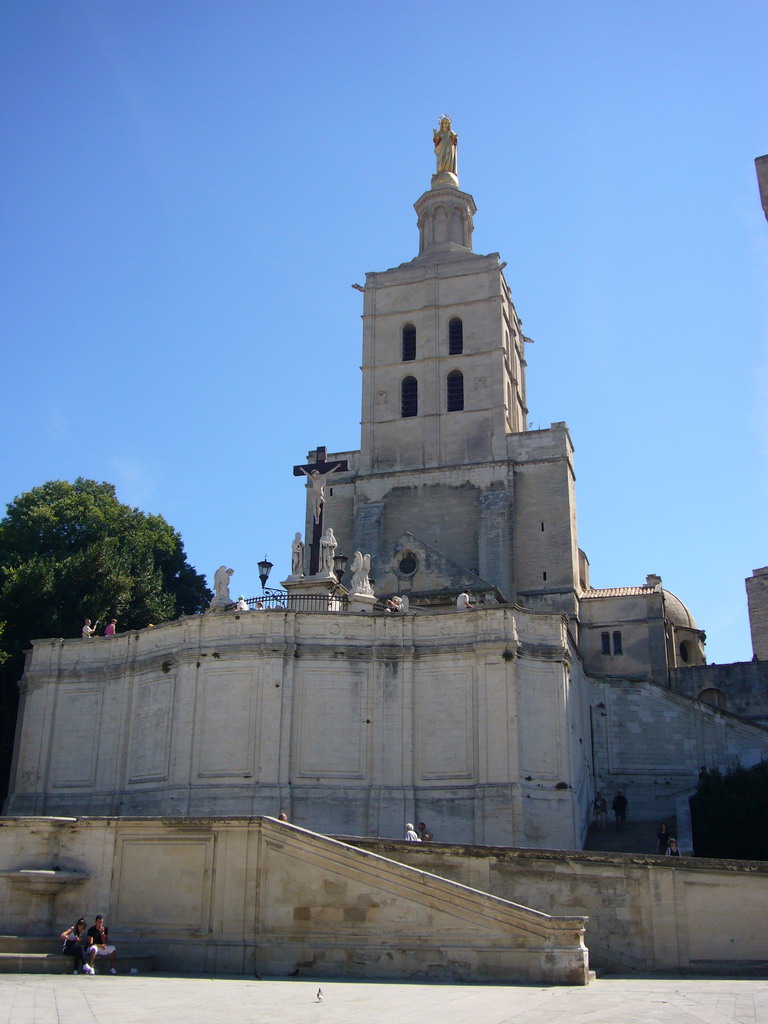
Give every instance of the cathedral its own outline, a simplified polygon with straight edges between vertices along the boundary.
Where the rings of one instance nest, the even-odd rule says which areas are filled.
[[[317,446],[294,472],[307,478],[306,532],[295,543],[292,571],[283,592],[253,611],[228,605],[225,579],[209,613],[109,638],[35,641],[21,685],[21,707],[7,815],[216,816],[288,815],[292,822],[324,834],[399,837],[405,821],[426,821],[441,841],[574,850],[583,848],[595,791],[625,791],[637,819],[683,815],[700,766],[754,765],[768,755],[766,729],[673,683],[682,668],[705,671],[704,636],[685,604],[654,575],[624,588],[591,588],[588,559],[578,546],[573,448],[566,423],[529,430],[524,335],[499,254],[473,252],[474,198],[458,184],[456,135],[447,117],[434,132],[436,167],[428,189],[416,202],[418,253],[396,267],[366,274],[363,298],[361,449],[329,453]],[[359,556],[348,596],[339,584],[330,559],[335,548]],[[86,750],[70,741],[74,735],[94,735]]]

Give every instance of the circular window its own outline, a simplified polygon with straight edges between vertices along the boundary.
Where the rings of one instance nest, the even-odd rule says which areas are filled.
[[[405,552],[401,559],[398,566],[398,570],[401,574],[409,576],[414,574],[419,566],[416,557],[410,552]]]

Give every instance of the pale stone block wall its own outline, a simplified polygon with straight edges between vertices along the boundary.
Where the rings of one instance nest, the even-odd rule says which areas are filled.
[[[686,971],[717,974],[764,961],[768,932],[768,863],[596,853],[571,853],[448,846],[440,843],[412,844],[381,841],[349,840],[359,846],[496,895],[558,914],[587,914],[586,940],[593,968],[623,971]]]
[[[6,808],[12,814],[129,814],[186,816],[288,812],[293,821],[321,831],[398,836],[406,820],[431,820],[444,836],[460,841],[580,846],[588,814],[590,757],[586,720],[587,686],[561,617],[500,608],[464,613],[398,616],[280,612],[225,613],[193,617],[114,638],[36,641],[25,672],[13,789]]]
[[[266,819],[110,819],[0,819],[0,924],[5,934],[56,936],[83,912],[90,921],[97,912],[105,915],[119,957],[122,937],[155,953],[160,969],[254,974],[365,977],[582,984],[588,983],[588,954],[583,942],[584,916],[553,917],[295,827]],[[57,873],[65,880],[55,896],[34,893],[43,871],[52,887]],[[24,890],[23,875],[38,872],[38,879]]]
[[[753,570],[753,575],[745,580],[747,592],[750,626],[754,657],[759,660],[768,660],[768,566],[760,569]]]
[[[693,792],[697,784],[700,765],[725,770],[737,763],[749,768],[768,757],[768,730],[699,701],[694,702],[677,692],[650,682],[592,679],[591,686],[593,743],[596,767],[595,785],[610,800],[617,789],[622,789],[629,801],[630,817],[649,821],[649,829],[665,818],[674,815],[678,799]]]
[[[574,591],[578,575],[578,548],[574,488],[573,449],[565,424],[557,423],[549,429],[511,435],[507,439],[509,456],[514,465],[514,514],[515,590],[525,605],[536,606],[538,597],[548,605],[572,613],[576,611]]]
[[[714,703],[723,700],[715,705],[768,728],[768,661],[751,661],[726,664],[681,667],[670,671],[670,681],[672,688],[693,697]]]
[[[620,676],[629,679],[652,679],[661,684],[667,683],[667,661],[665,653],[665,623],[662,591],[643,594],[581,599],[580,604],[580,649],[588,674]],[[622,654],[613,654],[613,631],[620,631],[622,640]],[[609,632],[611,641],[611,654],[602,654],[601,637],[603,632]]]
[[[514,380],[504,354],[504,321],[515,320],[497,255],[483,256],[470,254],[433,263],[417,263],[366,276],[363,348],[363,396],[361,462],[363,472],[485,461],[504,456],[504,435],[518,423],[517,415],[506,416],[507,381],[514,396],[514,405],[524,404],[524,382],[521,375]],[[446,374],[458,368],[464,376],[464,411],[453,414],[446,412]],[[414,376],[418,382],[418,416],[402,419],[400,405],[400,386],[405,376]],[[453,316],[461,317],[464,327],[464,346],[461,355],[448,355],[448,323]],[[402,361],[402,327],[409,322],[416,328],[416,359]],[[505,319],[499,315],[500,304],[506,311]]]

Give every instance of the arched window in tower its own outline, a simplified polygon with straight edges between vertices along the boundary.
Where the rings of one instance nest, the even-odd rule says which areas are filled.
[[[412,324],[408,323],[402,327],[402,361],[409,361],[415,360],[416,356],[416,327]]]
[[[418,383],[415,377],[409,376],[404,378],[401,384],[401,416],[404,418],[417,416],[418,412]]]
[[[463,374],[457,370],[449,372],[447,379],[447,412],[464,410],[464,389]]]
[[[463,354],[463,323],[460,318],[456,317],[449,320],[449,355]]]

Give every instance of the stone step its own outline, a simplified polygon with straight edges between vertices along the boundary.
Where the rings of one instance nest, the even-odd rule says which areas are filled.
[[[591,826],[584,845],[585,850],[609,852],[620,852],[640,854],[656,854],[656,835],[660,822],[656,820],[633,820],[627,819],[622,832],[617,831],[613,822],[609,822],[604,832]],[[667,816],[666,821],[670,829],[671,835],[676,836],[676,820],[674,816]]]
[[[0,940],[0,973],[73,973],[73,957],[61,953],[61,941],[47,936],[15,936],[1,935]],[[155,953],[139,946],[135,943],[121,945],[117,947],[117,970],[119,974],[130,974],[133,969],[138,973],[146,973],[154,969]],[[97,973],[108,973],[108,958],[97,958],[95,968]]]

